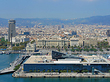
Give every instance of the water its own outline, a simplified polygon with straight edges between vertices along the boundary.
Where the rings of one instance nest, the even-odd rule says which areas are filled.
[[[14,78],[13,79],[12,74],[3,74],[5,75],[0,75],[0,82],[110,82],[110,78]],[[11,62],[15,60],[15,58],[19,56],[19,54],[13,54],[7,55],[3,54],[5,55],[0,55],[0,69],[2,69],[8,67]]]

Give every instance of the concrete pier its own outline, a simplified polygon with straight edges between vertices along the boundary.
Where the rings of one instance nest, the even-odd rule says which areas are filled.
[[[21,70],[18,74],[18,72],[14,72],[12,76],[17,78],[21,77],[22,78],[65,78],[63,77],[68,78],[110,78],[110,73],[99,74],[97,75],[92,75],[92,73],[59,73],[55,72],[51,73],[52,72],[46,73],[25,73],[22,71]]]

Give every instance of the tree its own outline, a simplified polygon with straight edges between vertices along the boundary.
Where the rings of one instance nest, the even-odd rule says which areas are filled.
[[[98,51],[96,50],[98,49],[94,49],[94,52]]]
[[[71,72],[71,70],[68,70],[68,72]]]
[[[89,52],[89,49],[87,48],[83,50]]]
[[[108,42],[106,41],[102,41],[97,43],[98,48],[103,48],[101,47],[105,48],[108,48],[109,46],[108,47]]]
[[[58,70],[55,70],[55,72],[58,72]]]
[[[47,72],[50,72],[50,70],[47,70]]]
[[[30,44],[32,44],[36,41],[34,40],[30,42],[32,43]]]
[[[10,45],[12,43],[8,42],[7,41],[7,45]]]
[[[91,48],[90,51],[93,51],[95,49]]]
[[[16,46],[12,47],[12,50],[16,50],[14,51],[20,50],[25,48],[25,46],[23,45],[19,46]]]
[[[21,49],[24,49],[25,47],[26,46],[22,45],[18,47]]]
[[[29,43],[29,41],[25,41],[27,42],[21,42],[20,45],[24,45],[26,48],[27,43]]]
[[[32,72],[32,70],[29,70],[29,72]]]
[[[34,72],[37,72],[35,69]]]
[[[0,49],[6,49],[6,46],[0,46]]]
[[[45,70],[42,71],[45,72]]]
[[[58,44],[57,48],[59,52],[60,50],[60,48]]]
[[[100,49],[99,50],[103,52],[102,48]]]
[[[75,47],[71,46],[72,49]]]
[[[59,53],[60,52],[60,48],[58,48]]]
[[[12,47],[12,50],[16,50],[14,51],[20,50],[20,48],[16,46]]]
[[[0,46],[7,46],[7,40],[6,42],[4,38],[1,38],[0,41]]]
[[[89,52],[89,49],[86,49],[87,52]]]
[[[19,43],[17,43],[16,46],[19,46]]]
[[[19,63],[17,66],[16,65],[14,69],[15,71],[19,69],[20,65]]]
[[[50,47],[53,48],[55,48],[55,46]]]
[[[87,70],[82,70],[82,72],[86,72],[84,73],[90,72]]]
[[[109,51],[109,49],[105,49],[108,51]]]
[[[76,49],[76,51],[79,51],[79,49]]]
[[[74,48],[77,48],[76,44],[75,46],[74,44]]]
[[[71,51],[75,52],[75,49],[71,49]]]
[[[64,50],[67,51],[67,49]]]

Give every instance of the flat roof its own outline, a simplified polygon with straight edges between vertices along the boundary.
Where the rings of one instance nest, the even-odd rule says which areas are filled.
[[[53,57],[49,55],[39,55],[35,56],[37,55],[33,55],[29,58],[28,58],[26,62],[23,63],[25,64],[83,64],[84,65],[89,64],[87,65],[94,64],[110,64],[110,61],[101,62],[99,61],[95,62],[91,60],[95,59],[99,59],[98,56],[95,55],[91,56],[85,56],[83,57],[87,59],[90,60],[86,62],[72,61],[73,60],[68,61],[64,61],[64,59],[61,60],[60,58],[60,61],[57,61],[51,58]],[[105,58],[101,56],[101,58],[104,60],[108,60],[106,59]],[[92,61],[92,62],[91,63],[91,61]],[[62,63],[62,62],[63,62],[64,63]]]
[[[88,62],[85,63],[98,64],[100,63],[105,64],[103,63],[108,64],[106,63],[110,64],[110,61],[105,58],[101,55],[94,55],[90,56],[86,55],[88,56],[83,55],[82,57]]]
[[[28,58],[26,62],[23,64],[29,64],[27,63],[32,64],[41,63],[45,63],[43,62],[47,60],[49,64],[52,59],[52,56],[48,55],[41,55],[43,56],[37,55],[38,56],[33,55],[32,56]]]

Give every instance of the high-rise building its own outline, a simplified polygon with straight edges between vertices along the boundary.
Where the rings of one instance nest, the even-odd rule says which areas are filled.
[[[24,32],[24,35],[29,35],[31,33],[29,32]]]
[[[73,35],[77,35],[77,32],[76,31],[72,31],[71,34]]]
[[[61,28],[60,24],[59,26],[58,24],[58,30],[62,29]]]
[[[16,21],[14,20],[9,20],[8,23],[9,23],[8,36],[8,41],[10,42],[13,36],[14,38],[16,35],[15,25]]]
[[[110,36],[110,30],[106,30],[108,31],[106,33],[109,38]]]
[[[62,28],[64,28],[64,25],[62,25]]]

